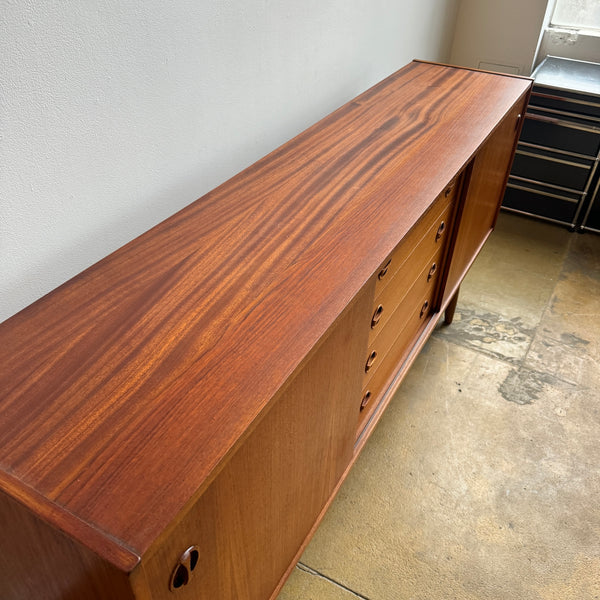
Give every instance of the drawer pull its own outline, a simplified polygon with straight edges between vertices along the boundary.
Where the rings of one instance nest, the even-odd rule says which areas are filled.
[[[420,312],[420,317],[418,318],[423,318],[423,317],[427,311],[427,310],[429,307],[429,302],[426,300],[423,305]]]
[[[382,268],[378,274],[378,279],[381,280],[384,278],[388,271],[391,261],[391,259],[386,262],[386,263]]]
[[[445,223],[446,222],[442,221],[441,222],[436,233],[435,241],[437,242],[442,236],[445,230]]]
[[[445,191],[444,193],[444,197],[447,198],[449,196],[453,189],[453,186],[449,186]]]
[[[370,391],[367,391],[364,395],[361,402],[360,407],[360,411],[364,410],[368,404],[370,400],[372,395]]]
[[[431,267],[428,273],[427,277],[427,281],[429,282],[437,271],[437,264],[434,262]]]
[[[171,591],[175,591],[180,588],[186,586],[191,580],[195,569],[198,563],[199,555],[199,550],[198,546],[190,546],[181,556],[172,573],[169,586]]]
[[[371,368],[376,359],[377,355],[377,351],[372,351],[369,356],[366,362],[365,367],[365,372],[368,372]]]
[[[374,328],[379,322],[381,318],[383,311],[383,306],[380,304],[376,309],[373,315],[371,322],[371,328]]]

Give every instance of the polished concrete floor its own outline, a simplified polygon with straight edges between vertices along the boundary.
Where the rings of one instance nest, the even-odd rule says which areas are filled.
[[[496,230],[463,283],[454,324],[438,328],[413,366],[277,600],[451,600],[579,600],[600,599],[600,235],[570,233],[563,228],[503,213]]]

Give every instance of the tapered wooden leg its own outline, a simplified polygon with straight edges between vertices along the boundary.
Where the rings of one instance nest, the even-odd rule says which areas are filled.
[[[454,317],[455,311],[457,305],[460,288],[460,286],[456,291],[454,295],[451,299],[445,310],[444,323],[449,326],[452,322]]]

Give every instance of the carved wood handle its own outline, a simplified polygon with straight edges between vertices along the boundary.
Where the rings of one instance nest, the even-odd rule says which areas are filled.
[[[363,411],[364,409],[368,404],[370,400],[372,395],[370,391],[368,390],[367,390],[364,395],[361,402],[360,407],[360,411]]]
[[[391,262],[391,259],[386,262],[386,263],[382,268],[378,274],[378,279],[383,279],[387,273]]]
[[[170,581],[169,588],[173,592],[182,587],[187,586],[191,579],[192,579],[193,573],[198,563],[199,555],[199,550],[198,546],[194,545],[185,550],[179,559],[178,562],[173,570]]]
[[[374,328],[379,322],[381,318],[383,311],[384,310],[382,305],[380,303],[376,309],[372,317],[371,324],[371,328]]]
[[[442,236],[445,230],[445,223],[446,222],[442,221],[441,222],[436,233],[435,241],[437,242]]]
[[[427,276],[427,280],[428,282],[431,280],[435,273],[437,269],[437,264],[434,262],[431,267],[429,271]]]
[[[377,355],[377,351],[372,351],[369,356],[365,365],[365,372],[368,372],[371,368],[376,359]]]

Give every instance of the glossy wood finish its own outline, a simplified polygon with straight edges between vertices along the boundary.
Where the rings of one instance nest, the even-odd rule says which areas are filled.
[[[375,280],[376,286],[375,291],[376,299],[380,297],[384,290],[400,269],[405,266],[406,261],[415,253],[421,254],[420,244],[437,244],[447,233],[448,217],[451,204],[456,198],[458,178],[455,178],[434,201],[429,209],[419,220],[379,268]],[[432,228],[436,228],[433,232],[429,232]]]
[[[370,368],[365,370],[356,439],[363,437],[366,426],[371,420],[390,390],[390,382],[397,380],[396,387],[405,371],[404,364],[421,332],[426,331],[437,310],[440,286],[443,282],[442,274],[445,270],[449,237],[452,231],[464,174],[460,173],[447,185],[428,210],[373,276],[376,294],[373,306],[367,355]]]
[[[182,550],[192,544],[199,544],[201,550],[197,576],[176,595],[183,600],[216,599],[268,598],[280,580],[333,491],[352,457],[357,405],[349,400],[359,397],[360,371],[367,331],[362,325],[372,297],[372,288],[367,287],[338,321],[331,332],[292,382],[201,498],[165,540],[149,553],[146,570],[148,581],[158,600],[171,598],[165,583]]]
[[[278,515],[289,513],[290,531],[277,547],[278,563],[267,557],[269,574],[259,582],[237,580],[230,594],[260,600],[311,531],[351,459],[361,400],[361,364],[341,383],[338,357],[366,354],[378,269],[459,172],[467,168],[475,188],[460,199],[458,212],[468,216],[470,203],[479,206],[490,189],[479,169],[506,170],[513,143],[507,128],[494,135],[503,148],[481,147],[497,125],[526,97],[531,82],[525,79],[414,62],[353,100],[237,176],[0,325],[0,504],[0,515],[6,519],[14,498],[23,511],[98,560],[87,562],[91,580],[111,572],[128,590],[107,597],[162,598],[170,583],[177,560],[189,546],[216,539],[211,527],[223,527],[241,543],[198,560],[217,561],[234,579],[247,568],[248,552],[270,552],[277,520],[266,531],[244,534],[263,501]],[[481,243],[464,243],[478,236],[448,231],[455,257],[439,276],[458,281]],[[22,540],[5,539],[3,550],[24,562],[26,551],[37,554],[35,532],[24,527]],[[41,563],[35,575],[41,582],[71,563],[58,552],[51,563]],[[416,337],[430,325],[412,325],[396,356],[404,356],[420,346]],[[197,515],[203,529],[203,540],[180,540],[182,526]],[[317,412],[316,377],[336,408],[328,417]],[[335,328],[345,315],[364,308],[358,332],[347,322],[349,340]],[[312,444],[314,440],[329,440],[321,466],[303,446]],[[268,459],[274,447],[283,453],[267,474],[254,461]],[[303,489],[298,507],[288,477],[296,474]],[[319,352],[336,338],[328,371]],[[495,216],[497,199],[486,204],[486,233]],[[223,508],[214,524],[201,515],[214,509],[214,497]],[[263,497],[248,476],[252,473],[267,486]],[[249,513],[240,512],[241,501],[253,489]],[[9,576],[10,563],[0,563],[0,584]],[[436,302],[430,302],[422,318],[432,321]],[[38,598],[62,598],[50,588]],[[345,396],[348,405],[340,412],[339,396]],[[184,597],[189,586],[170,593]]]
[[[365,372],[363,379],[363,386],[366,386],[381,362],[389,351],[398,333],[405,324],[407,315],[411,313],[418,307],[422,307],[426,300],[429,305],[425,308],[434,308],[435,293],[438,288],[439,278],[437,268],[433,277],[428,276],[433,264],[442,264],[444,247],[440,247],[431,257],[425,256],[424,266],[420,272],[410,279],[405,280],[404,284],[400,286],[398,291],[399,301],[393,308],[390,318],[380,330],[380,334],[369,342],[367,357],[374,352],[377,356],[372,368]]]
[[[371,321],[370,344],[379,335],[406,294],[410,286],[406,284],[415,280],[423,268],[438,255],[445,246],[447,235],[447,228],[451,222],[452,212],[455,207],[451,198],[440,198],[433,206],[433,210],[424,217],[407,237],[408,244],[403,241],[400,247],[391,255],[386,275],[382,280],[379,276],[380,270],[375,278],[376,292]],[[438,260],[435,271],[432,276],[441,271],[441,265]],[[442,226],[443,230],[440,235],[438,231]],[[385,287],[380,284],[385,283]]]
[[[15,500],[0,491],[0,572],[2,576],[0,583],[0,597],[4,600],[16,600],[54,598],[65,600],[105,600],[111,598],[134,600],[135,578],[119,570],[76,542],[52,528]],[[53,576],[39,577],[40,573]]]

